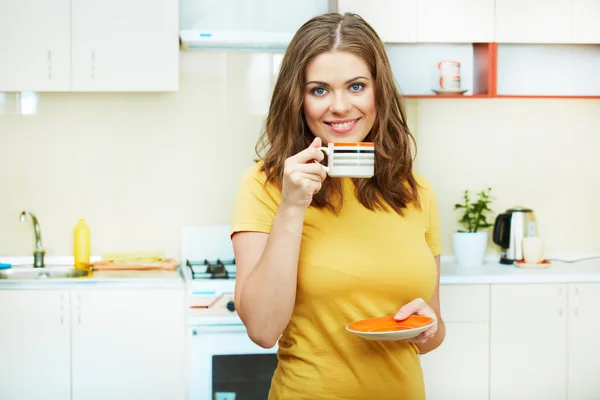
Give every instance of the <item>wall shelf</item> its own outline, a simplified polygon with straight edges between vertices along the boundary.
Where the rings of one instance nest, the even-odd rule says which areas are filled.
[[[491,96],[495,87],[494,72],[495,43],[401,43],[393,44],[389,43],[386,47],[394,75],[404,96],[408,98],[485,98]],[[438,95],[434,93],[433,89],[438,87],[438,81],[439,77],[437,65],[440,60],[453,60],[461,63],[461,87],[467,91],[461,95],[448,94]]]
[[[524,44],[490,43],[456,44],[405,43],[403,44],[386,44],[395,77],[405,98],[427,99],[492,98],[550,98],[573,99],[600,99],[600,44]],[[435,63],[444,59],[449,59],[461,62],[461,82],[463,87],[468,90],[464,95],[440,95],[432,93],[431,88],[436,76]]]

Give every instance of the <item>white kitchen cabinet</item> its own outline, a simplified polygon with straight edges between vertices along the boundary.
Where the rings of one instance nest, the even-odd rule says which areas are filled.
[[[457,43],[494,42],[494,24],[495,0],[457,0],[453,1],[443,0],[418,0],[418,25],[417,42]]]
[[[495,41],[499,43],[570,43],[569,25],[570,4],[571,0],[495,0]]]
[[[600,283],[574,283],[569,285],[568,328],[567,356],[568,360],[567,368],[568,374],[567,386],[568,390],[568,399],[581,400],[587,400],[598,399],[600,392],[600,341],[598,336],[600,332]]]
[[[185,343],[185,317],[184,294],[180,288],[164,289],[91,289],[72,291],[72,374],[73,400],[165,400],[177,400],[185,398],[184,347]]]
[[[70,382],[70,325],[69,292],[58,290],[0,290],[0,372],[0,399],[55,400],[70,400],[71,391]]]
[[[0,92],[23,91],[70,91],[71,66],[70,21],[70,0],[5,0],[0,2]]]
[[[570,25],[570,41],[573,43],[591,43],[600,44],[600,0],[571,0]]]
[[[442,316],[446,325],[446,338],[440,347],[420,357],[425,381],[427,400],[479,400],[488,398],[489,384],[489,348],[490,292],[489,285],[441,285],[440,290],[440,305]]]
[[[567,340],[567,284],[517,284],[515,285],[492,285],[491,290],[490,364],[490,400],[566,399],[567,356],[566,346]]]
[[[179,49],[178,0],[107,0],[103,1],[89,0],[71,0],[72,44],[72,91],[119,92],[173,91],[178,89]]]
[[[338,13],[352,12],[358,14],[368,22],[378,34],[383,42],[390,43],[416,42],[417,38],[417,0],[379,0],[375,1],[355,0],[338,0]]]

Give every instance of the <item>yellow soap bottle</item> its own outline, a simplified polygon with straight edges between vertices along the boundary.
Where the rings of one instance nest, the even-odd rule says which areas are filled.
[[[76,269],[81,269],[88,270],[89,268],[91,248],[91,240],[90,229],[85,220],[84,219],[80,219],[74,229],[74,245],[73,249],[74,259],[74,265]]]

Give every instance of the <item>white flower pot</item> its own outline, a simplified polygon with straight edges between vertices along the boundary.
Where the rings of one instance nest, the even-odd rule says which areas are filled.
[[[453,244],[456,262],[462,266],[477,266],[482,265],[487,245],[488,237],[487,231],[481,232],[453,232]]]

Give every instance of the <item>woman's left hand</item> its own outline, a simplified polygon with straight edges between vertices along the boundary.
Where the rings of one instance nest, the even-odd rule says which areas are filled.
[[[416,343],[424,343],[435,335],[438,329],[437,316],[434,310],[428,305],[426,301],[420,298],[418,298],[401,307],[394,317],[395,320],[403,320],[414,314],[431,318],[435,320],[435,324],[429,329],[417,336],[406,340],[406,341]]]

